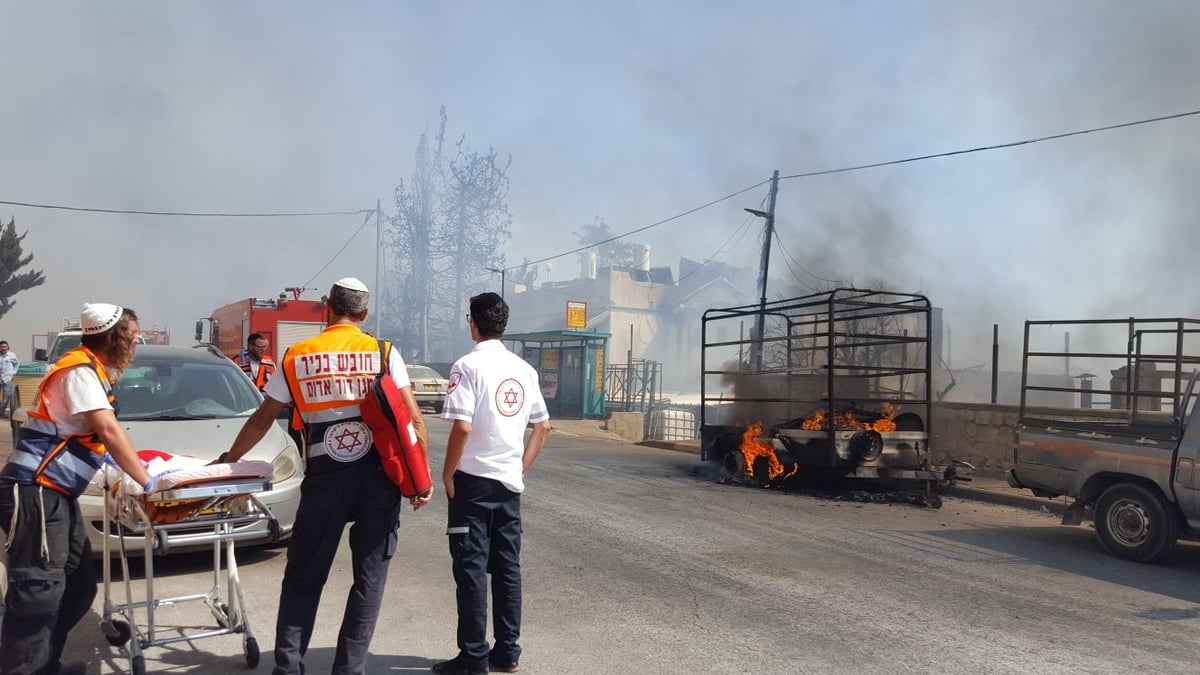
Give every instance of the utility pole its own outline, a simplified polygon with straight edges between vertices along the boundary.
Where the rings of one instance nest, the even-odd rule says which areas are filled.
[[[774,170],[770,185],[768,208],[766,212],[760,210],[748,208],[744,210],[754,215],[765,218],[765,224],[760,266],[758,280],[758,288],[760,297],[759,310],[755,320],[750,351],[752,366],[755,372],[762,370],[763,346],[765,335],[765,307],[767,300],[767,287],[771,242],[773,237],[774,227],[776,198],[778,189],[779,171]]]
[[[502,300],[505,296],[505,290],[506,268],[500,268],[486,267],[485,270],[494,273],[498,273],[501,277],[501,293],[500,293]]]
[[[375,335],[377,339],[382,337],[381,329],[383,288],[381,282],[381,264],[383,245],[381,200],[377,198],[376,217],[377,232],[376,249],[375,307]]]

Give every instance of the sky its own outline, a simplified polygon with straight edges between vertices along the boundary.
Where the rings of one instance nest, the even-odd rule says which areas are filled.
[[[1200,58],[1195,47],[1200,4],[1190,0],[1135,3],[1102,0],[972,1],[550,2],[305,2],[3,2],[4,55],[0,60],[0,201],[151,211],[278,212],[393,210],[392,191],[412,174],[417,141],[446,107],[449,137],[511,157],[509,204],[513,236],[503,250],[508,266],[546,258],[543,281],[577,276],[576,232],[599,215],[619,234],[641,228],[767,181],[775,169],[785,176],[986,146],[1200,110]],[[805,295],[820,277],[925,294],[945,311],[951,365],[968,366],[990,359],[992,324],[998,325],[1003,359],[1019,358],[1023,320],[1200,315],[1197,277],[1200,115],[990,151],[779,182],[769,296]],[[175,343],[190,343],[193,323],[221,305],[303,284],[323,290],[343,275],[376,279],[375,229],[362,215],[274,218],[196,218],[82,213],[0,204],[0,219],[13,218],[46,283],[18,295],[15,309],[0,319],[0,336],[28,360],[31,335],[56,329],[87,300],[135,307],[145,327],[170,327]],[[652,264],[676,267],[681,257],[757,268],[763,223],[742,211],[766,205],[766,184],[629,238],[651,247]]]

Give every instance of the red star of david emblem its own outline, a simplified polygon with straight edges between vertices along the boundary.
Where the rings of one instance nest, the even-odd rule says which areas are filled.
[[[358,446],[360,442],[359,436],[359,432],[353,431],[349,428],[345,428],[333,438],[337,443],[337,450],[344,450],[352,449]]]
[[[517,380],[510,378],[502,382],[496,391],[496,404],[499,414],[508,417],[515,415],[522,409],[524,402],[524,388]]]

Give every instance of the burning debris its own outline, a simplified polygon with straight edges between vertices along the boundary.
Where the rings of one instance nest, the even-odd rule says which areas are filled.
[[[854,411],[834,412],[833,417],[833,428],[838,429],[861,429],[877,431],[894,431],[898,428],[893,418],[899,413],[899,408],[886,401],[882,403],[882,415],[876,420],[872,422],[864,422],[856,418]],[[801,423],[801,429],[811,431],[828,429],[829,421],[824,411],[818,409],[812,416]]]
[[[791,464],[790,469],[786,469],[780,461],[772,447],[757,440],[762,432],[762,422],[756,422],[747,428],[743,435],[740,451],[744,459],[745,472],[748,479],[754,479],[754,466],[759,457],[765,458],[767,466],[765,487],[769,487],[769,481],[784,480],[793,476],[800,469],[798,464]]]

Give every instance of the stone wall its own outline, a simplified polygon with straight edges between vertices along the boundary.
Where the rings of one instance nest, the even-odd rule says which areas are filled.
[[[930,442],[933,464],[944,464],[952,460],[966,461],[979,468],[1008,468],[1012,463],[1014,434],[1017,426],[1019,408],[1014,406],[966,403],[941,402],[933,405],[931,426],[934,435]]]

